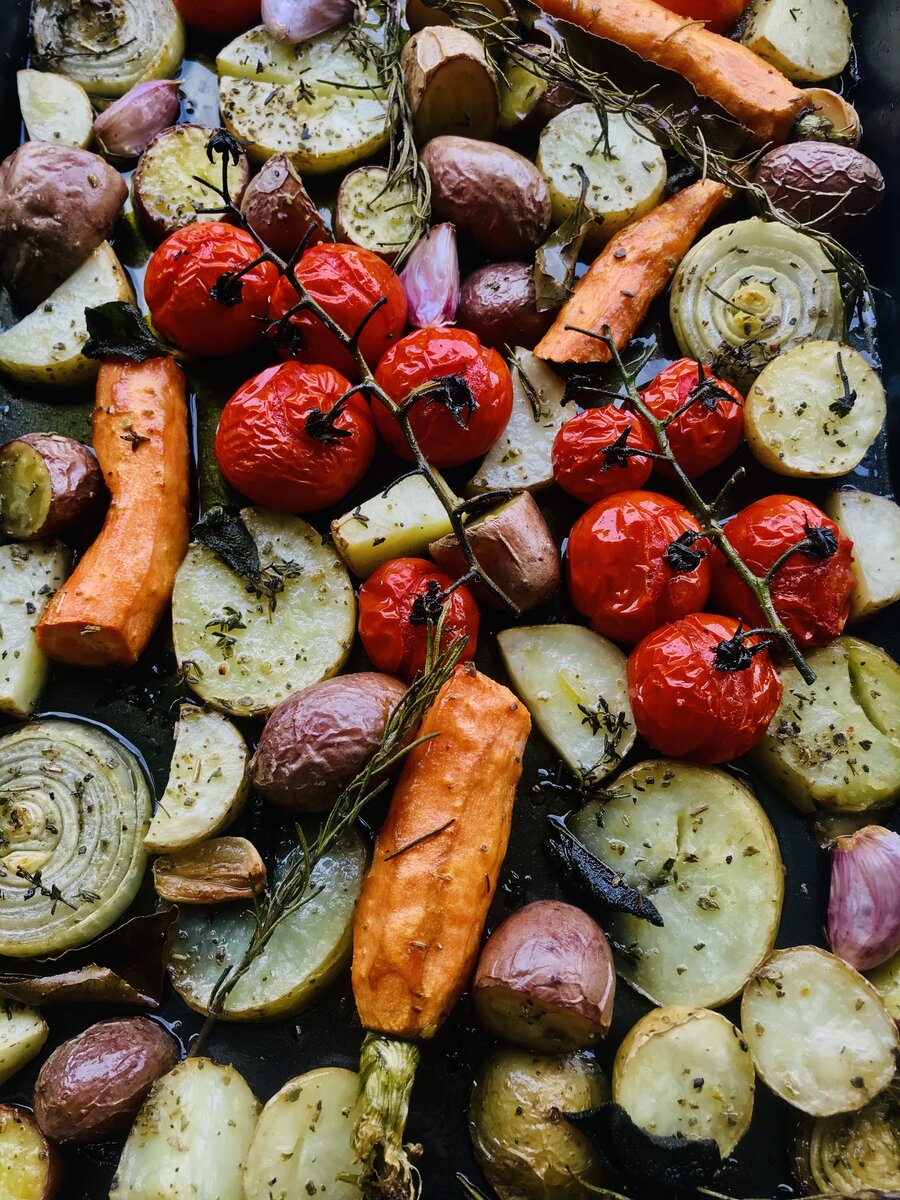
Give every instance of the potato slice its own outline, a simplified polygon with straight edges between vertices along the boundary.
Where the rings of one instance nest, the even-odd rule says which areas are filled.
[[[886,414],[885,390],[877,374],[857,351],[837,341],[809,341],[780,355],[765,367],[750,389],[745,404],[745,433],[750,449],[763,466],[780,475],[813,478],[831,478],[844,475],[857,466],[881,430]]]
[[[821,809],[856,813],[887,806],[900,796],[900,667],[879,648],[855,638],[843,637],[806,656],[817,677],[814,685],[805,684],[796,668],[787,664],[780,669],[784,696],[764,738],[752,752],[753,765],[780,792],[802,811]]]
[[[608,155],[604,131],[593,105],[584,102],[567,109],[552,119],[542,131],[536,163],[549,185],[554,223],[560,225],[575,209],[582,192],[582,179],[574,164],[579,164],[589,179],[585,205],[596,216],[586,235],[595,246],[605,244],[615,233],[656,206],[662,198],[667,178],[667,171],[663,151],[647,128],[620,114],[610,113],[608,119]]]
[[[483,43],[473,35],[453,25],[442,25],[425,28],[413,35],[403,48],[401,64],[416,140],[423,145],[433,137],[446,134],[489,140],[495,135],[498,125],[500,101],[496,76],[487,59]]]
[[[181,705],[176,731],[176,740],[166,789],[158,804],[143,843],[149,853],[171,853],[199,843],[221,831],[236,817],[242,808],[248,791],[249,753],[241,733],[228,719],[217,712],[192,705]]]
[[[94,115],[88,95],[80,84],[64,75],[30,69],[17,71],[17,86],[20,111],[29,138],[33,141],[47,141],[86,149],[91,140]]]
[[[895,1076],[895,1055],[900,1049],[900,1034],[876,989],[847,963],[818,947],[804,946],[775,951],[748,983],[741,1001],[741,1025],[759,1077],[783,1100],[812,1116],[828,1116],[860,1109],[884,1090]]]
[[[175,1197],[189,1197],[193,1200],[244,1200],[241,1178],[260,1106],[244,1079],[234,1067],[197,1057],[186,1059],[156,1082],[141,1109],[125,1143],[109,1194],[109,1200],[171,1200]]]
[[[22,719],[30,717],[35,709],[49,672],[49,661],[37,645],[34,630],[52,596],[65,581],[71,565],[71,552],[63,543],[55,540],[22,544],[14,543],[0,547],[0,712]]]
[[[51,1200],[58,1193],[62,1178],[62,1164],[56,1148],[45,1139],[31,1114],[24,1109],[9,1105],[0,1105],[0,1194],[6,1200]]]
[[[586,805],[571,821],[572,831],[596,857],[620,874],[626,883],[651,897],[665,924],[660,928],[626,913],[610,912],[604,916],[604,929],[623,949],[615,953],[620,976],[655,1003],[718,1007],[738,993],[772,948],[781,916],[784,872],[775,835],[767,816],[748,788],[724,771],[663,759],[640,763],[618,776],[609,798]]]
[[[318,861],[312,873],[311,889],[321,889],[315,897],[279,925],[268,944],[230,994],[221,1020],[231,1021],[259,1020],[291,1015],[310,1005],[346,966],[351,950],[353,914],[366,866],[366,853],[359,839],[353,834]],[[170,966],[174,987],[190,1009],[206,1014],[211,991],[220,978],[224,963],[238,963],[247,946],[254,926],[254,908],[249,902],[212,907],[193,906],[181,908]],[[285,859],[272,873],[276,884],[287,863]]]
[[[261,575],[269,594],[234,574],[214,552],[198,542],[192,543],[176,577],[173,594],[173,637],[177,658],[191,688],[212,706],[228,713],[247,716],[269,714],[286,696],[339,671],[349,653],[356,627],[356,604],[347,571],[332,548],[323,544],[319,532],[298,517],[249,507],[240,513],[259,550]]]
[[[612,1077],[613,1100],[625,1109],[637,1125],[653,1135],[715,1140],[724,1159],[730,1154],[747,1131],[752,1116],[755,1079],[753,1063],[742,1033],[722,1015],[704,1008],[671,1006],[656,1009],[644,1016],[627,1034],[616,1055]]]
[[[452,532],[448,514],[426,479],[418,473],[403,477],[388,488],[331,523],[331,531],[335,546],[354,574],[364,579],[382,564],[394,558],[425,555],[430,543]],[[452,493],[438,472],[434,473],[451,498]]]
[[[865,976],[881,995],[888,1010],[896,1023],[900,1024],[900,952],[892,958],[874,970],[865,973]]]
[[[28,316],[0,336],[0,368],[24,384],[71,387],[90,383],[98,373],[99,361],[83,357],[81,351],[88,337],[84,309],[116,300],[130,302],[134,300],[132,285],[108,242],[103,242],[68,279]]]
[[[310,89],[321,95],[343,92],[350,94],[384,97],[385,93],[378,73],[374,42],[371,53],[360,55],[357,51],[358,42],[348,37],[346,28],[334,29],[293,45],[278,41],[261,24],[241,34],[222,49],[215,60],[218,75],[250,79],[267,84],[290,84],[304,81]]]
[[[900,599],[900,506],[890,499],[847,487],[832,493],[825,504],[825,510],[853,542],[853,563],[857,584],[851,596],[851,620],[860,622]]]
[[[805,0],[800,6],[793,0],[753,0],[741,37],[743,44],[795,82],[818,82],[829,79],[841,73],[848,63],[851,50],[851,19],[844,0]]]
[[[245,1200],[291,1200],[306,1195],[320,1195],[329,1200],[360,1200],[363,1191],[353,1179],[360,1171],[353,1146],[353,1136],[359,1115],[360,1079],[355,1072],[333,1067],[314,1070],[289,1081],[267,1102],[259,1118],[244,1168],[243,1180]]]
[[[564,406],[565,385],[561,378],[527,349],[517,348],[512,358],[513,406],[510,418],[504,431],[488,452],[475,474],[464,489],[467,496],[497,489],[539,491],[553,482],[551,455],[556,432],[575,412]]]
[[[338,192],[335,219],[335,231],[338,239],[373,251],[391,262],[416,235],[419,223],[416,211],[416,198],[407,179],[403,178],[392,186],[388,187],[389,173],[385,167],[367,166],[352,171],[343,179]]]
[[[636,733],[627,693],[625,654],[610,641],[585,627],[565,624],[510,628],[497,635],[498,644],[514,689],[529,709],[538,727],[573,772],[586,784],[599,782],[615,769],[634,744]]]
[[[11,1000],[1,1000],[0,1005],[0,1084],[4,1083],[38,1054],[47,1038],[50,1029],[38,1010]]]

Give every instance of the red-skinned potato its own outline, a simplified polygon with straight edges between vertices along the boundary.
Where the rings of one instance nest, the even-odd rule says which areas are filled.
[[[57,1142],[84,1142],[101,1140],[126,1131],[155,1081],[173,1068],[179,1057],[176,1041],[159,1025],[143,1016],[99,1022],[58,1047],[43,1064],[35,1084],[34,1095],[35,1118],[44,1134]]]
[[[241,211],[253,231],[279,255],[287,260],[306,236],[306,246],[332,240],[298,173],[286,155],[278,154],[269,159],[249,184],[241,202]]]
[[[323,680],[287,698],[269,715],[250,768],[253,786],[268,800],[295,813],[322,812],[329,810],[341,792],[377,749],[390,715],[406,691],[405,686],[391,676],[375,672],[361,672]]]
[[[462,283],[456,321],[459,326],[476,334],[484,345],[501,348],[505,346],[531,348],[540,340],[553,322],[556,310],[537,311],[532,267],[526,263],[510,262],[485,265],[472,272]]]
[[[530,493],[523,492],[492,511],[476,518],[467,527],[469,541],[477,560],[491,578],[520,609],[528,611],[547,603],[558,590],[560,579],[560,559],[555,543],[537,504]],[[465,574],[468,568],[463,552],[454,535],[449,535],[429,544],[429,555],[440,567],[454,577]],[[491,594],[482,589],[478,597],[488,599]]]
[[[778,147],[769,151],[761,158],[756,169],[756,182],[766,192],[773,204],[802,223],[813,224],[821,231],[844,238],[858,238],[864,230],[867,218],[877,213],[883,201],[885,184],[880,168],[869,158],[852,147],[831,142],[804,141]]]
[[[31,1114],[24,1109],[11,1105],[0,1105],[0,1195],[5,1200],[51,1200],[58,1194],[62,1179],[62,1162],[59,1152],[44,1136]]]
[[[500,1039],[533,1049],[561,1051],[587,1048],[606,1035],[611,1024],[616,982],[614,963],[603,931],[585,912],[571,905],[544,899],[527,905],[512,915],[490,936],[480,955],[472,991],[476,1015],[487,1031]]]
[[[49,537],[89,522],[97,516],[106,496],[102,473],[94,454],[82,443],[54,433],[31,433],[10,441],[0,448],[0,531],[18,541]]]

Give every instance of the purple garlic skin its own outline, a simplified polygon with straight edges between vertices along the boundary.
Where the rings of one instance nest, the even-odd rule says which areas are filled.
[[[877,825],[868,825],[850,836],[838,838],[832,851],[832,869],[828,913],[828,935],[833,952],[861,972],[880,966],[900,950],[900,835]]]
[[[453,323],[460,300],[460,278],[455,225],[446,222],[435,226],[417,242],[399,276],[407,297],[409,323],[418,328],[437,327]]]
[[[180,111],[179,81],[167,80],[155,80],[137,84],[96,118],[93,127],[95,139],[104,153],[113,157],[127,158],[139,156],[159,132],[175,123]]]
[[[349,22],[357,12],[354,0],[262,0],[261,9],[263,24],[272,37],[283,43],[295,44]]]

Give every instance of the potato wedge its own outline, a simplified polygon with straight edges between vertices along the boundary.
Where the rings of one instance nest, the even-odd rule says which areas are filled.
[[[494,71],[487,59],[483,43],[477,37],[453,25],[442,25],[425,28],[413,35],[403,48],[401,64],[416,139],[421,145],[437,135],[450,134],[482,139],[491,139],[497,130],[500,104],[498,85]]]
[[[365,579],[378,567],[393,558],[424,555],[430,543],[452,533],[448,514],[426,479],[417,473],[403,477],[389,488],[332,522],[331,531],[335,546],[354,574]],[[433,471],[442,484],[442,477]],[[447,494],[452,497],[452,492],[447,488]]]
[[[12,543],[0,547],[0,713],[26,720],[34,711],[49,673],[49,661],[37,645],[34,630],[52,596],[67,578],[71,563],[71,554],[67,546],[57,540],[22,544]]]
[[[741,1001],[741,1025],[759,1077],[784,1101],[815,1117],[859,1110],[883,1091],[895,1076],[895,1055],[900,1049],[900,1034],[876,989],[848,964],[818,947],[802,946],[774,952],[748,983]]]
[[[232,1066],[220,1065],[206,1058],[196,1057],[182,1061],[154,1084],[127,1138],[109,1194],[109,1200],[166,1200],[189,1196],[193,1200],[244,1200],[241,1178],[260,1106],[243,1077]]]
[[[900,1024],[900,952],[891,959],[874,970],[866,972],[865,976],[881,995],[889,1012],[899,1026]]]
[[[210,838],[230,824],[242,808],[248,792],[249,753],[241,733],[229,720],[218,712],[184,703],[179,710],[175,745],[167,784],[144,839],[144,845],[148,852],[159,854],[176,852]]]
[[[847,487],[831,493],[825,504],[825,510],[853,542],[853,563],[857,584],[851,596],[851,621],[864,621],[900,598],[900,506],[888,498]]]
[[[314,1070],[291,1080],[267,1102],[260,1115],[244,1167],[243,1180],[245,1200],[293,1200],[304,1195],[320,1195],[329,1200],[360,1200],[362,1192],[354,1178],[360,1171],[353,1145],[353,1136],[359,1115],[360,1079],[356,1072],[333,1067]]]
[[[849,60],[851,49],[851,19],[844,0],[807,0],[798,7],[793,0],[753,0],[741,36],[741,42],[793,81],[814,83],[829,79],[841,73]]]
[[[858,352],[837,342],[811,340],[778,356],[763,369],[750,389],[744,405],[745,435],[750,449],[763,466],[780,475],[811,478],[831,478],[844,475],[857,466],[881,430],[887,409],[884,387],[875,371]]]
[[[88,95],[80,84],[64,75],[30,69],[24,69],[17,72],[16,78],[20,111],[29,138],[33,141],[47,141],[86,149],[91,140],[94,115]]]
[[[362,247],[380,255],[390,263],[414,237],[419,227],[414,193],[406,180],[402,179],[392,186],[388,187],[389,171],[382,166],[366,166],[352,171],[343,179],[338,192],[335,216],[335,230],[338,240]]]
[[[309,1006],[346,966],[350,956],[353,914],[366,866],[366,852],[354,834],[338,844],[314,866],[310,888],[321,889],[316,896],[278,926],[269,943],[231,993],[220,1020],[249,1021],[292,1015]],[[253,905],[240,902],[217,907],[182,906],[169,967],[175,989],[190,1008],[205,1015],[211,992],[223,971],[223,962],[237,963],[244,952],[254,927]],[[272,872],[276,884],[288,861],[284,857]]]
[[[84,310],[114,300],[130,302],[134,299],[131,283],[108,242],[103,242],[70,277],[22,321],[0,335],[0,369],[25,384],[71,387],[91,383],[99,369],[99,361],[83,357],[81,351],[88,338]]]
[[[753,1062],[741,1031],[723,1016],[708,1009],[670,1006],[654,1009],[634,1025],[621,1044],[615,1058],[612,1081],[613,1100],[624,1108],[635,1123],[652,1135],[715,1140],[724,1160],[734,1149],[748,1129],[752,1115],[755,1081]]]
[[[48,1037],[49,1027],[38,1010],[11,1000],[0,1000],[0,1084],[4,1083],[39,1053]]]
[[[591,853],[622,876],[626,884],[650,895],[665,924],[661,928],[625,913],[611,912],[604,917],[605,930],[625,951],[615,952],[618,972],[634,988],[658,1004],[686,1004],[697,1007],[719,1007],[738,993],[771,949],[780,923],[784,873],[775,833],[765,813],[748,788],[724,771],[663,759],[640,763],[617,777],[613,794],[580,810],[571,821],[571,829]]]
[[[900,668],[884,651],[856,638],[842,637],[806,656],[817,677],[815,684],[805,685],[796,668],[787,664],[780,669],[784,697],[762,741],[752,752],[753,765],[774,787],[802,811],[811,812],[820,809],[847,812],[862,812],[886,806],[900,796]]]
[[[10,1105],[0,1105],[0,1194],[7,1200],[51,1200],[58,1194],[62,1179],[62,1163],[57,1150],[42,1134],[31,1114],[27,1110]]]
[[[466,496],[496,489],[537,491],[553,483],[551,454],[554,440],[559,429],[575,412],[564,406],[565,386],[561,378],[527,349],[517,348],[512,357],[513,409],[505,430],[491,448],[465,489]]]
[[[93,521],[98,516],[106,496],[102,472],[94,453],[79,441],[53,433],[27,433],[0,446],[0,530],[14,540],[29,541],[50,536]]]
[[[611,642],[583,626],[562,624],[505,629],[496,637],[513,688],[527,706],[540,730],[572,771],[585,784],[598,782],[612,772],[634,744],[636,733],[627,694],[625,654]]]
[[[324,545],[318,532],[300,518],[250,507],[240,513],[259,549],[261,586],[256,589],[232,572],[214,552],[198,542],[192,544],[176,577],[173,594],[173,634],[176,656],[191,688],[216,709],[236,715],[266,715],[290,694],[341,670],[355,635],[356,605],[348,574],[334,550]]]

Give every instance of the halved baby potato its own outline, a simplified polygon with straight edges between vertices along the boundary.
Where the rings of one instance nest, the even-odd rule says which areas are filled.
[[[335,213],[335,232],[339,240],[370,250],[391,262],[415,236],[418,225],[415,195],[406,177],[389,186],[390,174],[386,167],[378,166],[367,166],[356,169],[345,176],[339,188]]]
[[[371,53],[358,54],[356,39],[348,37],[346,28],[340,28],[320,34],[294,45],[279,41],[260,24],[237,36],[221,50],[216,59],[218,75],[250,79],[269,84],[285,84],[303,81],[316,93],[343,92],[383,97],[384,89],[378,73],[374,42]],[[369,36],[359,31],[359,37]]]
[[[423,145],[434,136],[453,135],[489,140],[496,134],[500,105],[499,91],[495,73],[486,56],[484,45],[479,38],[453,25],[440,25],[422,29],[409,39],[402,52],[401,64],[416,140]]]
[[[865,620],[900,598],[900,506],[888,498],[847,487],[832,493],[826,501],[825,510],[853,542],[853,566],[857,582],[851,597],[851,621]]]
[[[91,140],[94,116],[90,100],[85,90],[79,83],[65,75],[31,69],[17,71],[17,86],[20,111],[29,138],[33,141],[44,141],[86,149]]]
[[[899,1026],[900,1024],[900,951],[879,967],[865,973],[867,978],[881,995],[889,1012]]]
[[[0,1194],[7,1200],[52,1200],[59,1192],[62,1181],[62,1161],[54,1144],[46,1139],[29,1111],[13,1105],[0,1105]]]
[[[102,473],[96,458],[89,448],[76,440],[53,433],[27,433],[0,446],[0,530],[12,539],[24,541],[47,537],[87,523],[96,516],[106,494]]]

